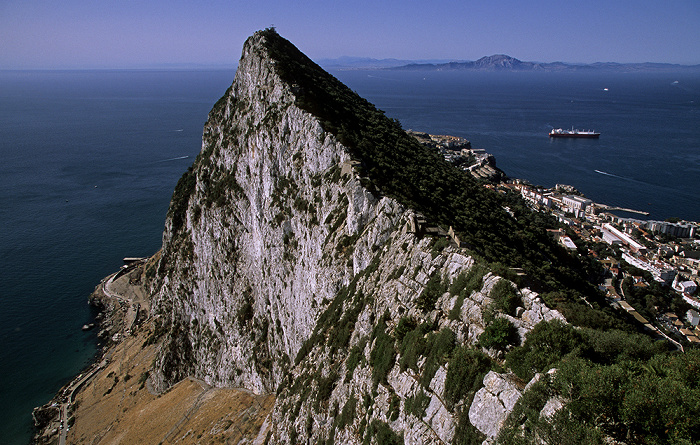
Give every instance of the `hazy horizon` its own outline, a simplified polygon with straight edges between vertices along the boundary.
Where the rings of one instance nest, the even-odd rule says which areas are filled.
[[[232,63],[218,63],[214,64],[198,63],[164,63],[158,64],[118,67],[72,67],[58,68],[50,67],[28,68],[0,68],[0,71],[29,71],[132,71],[146,70],[163,71],[232,70],[237,70],[238,60]],[[382,66],[362,65],[364,61],[378,63],[387,62],[387,67],[396,67],[404,64],[432,64],[473,62],[479,59],[401,59],[389,57],[380,59],[376,58],[357,56],[340,56],[332,58],[317,58],[312,60],[323,67],[334,68],[353,68],[357,64],[356,69],[382,69]],[[700,64],[677,64],[665,62],[633,62],[597,61],[588,63],[578,62],[549,61],[535,60],[524,60],[509,54],[504,54],[524,62],[548,64],[553,63],[562,63],[573,66],[578,65],[617,63],[624,65],[654,64],[676,66],[681,68],[692,67],[700,67]],[[396,64],[389,64],[388,61],[396,61]],[[497,55],[493,54],[485,57]]]
[[[537,0],[530,2],[499,0],[488,2],[440,0],[429,4],[416,1],[397,1],[334,3],[310,0],[303,3],[266,0],[251,2],[212,0],[205,4],[188,1],[96,2],[73,0],[57,3],[38,0],[9,0],[0,5],[0,39],[4,42],[0,55],[0,70],[47,69],[138,69],[171,66],[200,66],[233,67],[238,60],[243,43],[254,31],[272,26],[314,60],[360,57],[379,59],[467,61],[495,54],[506,54],[524,61],[579,63],[609,62],[624,63],[663,63],[693,65],[700,64],[700,3],[694,0],[576,1],[563,5],[555,0]]]

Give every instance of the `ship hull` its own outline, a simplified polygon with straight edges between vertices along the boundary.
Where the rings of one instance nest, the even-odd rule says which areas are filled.
[[[549,137],[554,138],[591,138],[595,139],[599,138],[600,134],[599,133],[585,134],[578,133],[570,134],[561,134],[551,133],[550,132]]]

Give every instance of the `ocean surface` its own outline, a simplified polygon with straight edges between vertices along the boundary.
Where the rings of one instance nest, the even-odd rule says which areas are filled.
[[[101,278],[118,269],[125,256],[149,256],[160,248],[164,218],[175,183],[200,150],[202,127],[212,106],[232,82],[234,71],[122,71],[0,72],[0,341],[0,443],[27,444],[31,436],[31,409],[48,401],[61,386],[91,362],[98,348],[94,332],[83,333],[80,327],[93,317],[86,300]],[[650,218],[664,219],[671,216],[700,221],[700,76],[693,74],[397,72],[389,71],[335,71],[334,75],[410,129],[466,137],[473,145],[495,155],[498,166],[509,175],[547,186],[562,183],[574,185],[594,201],[651,212]],[[573,127],[601,132],[600,140],[550,140],[546,134],[553,127]]]

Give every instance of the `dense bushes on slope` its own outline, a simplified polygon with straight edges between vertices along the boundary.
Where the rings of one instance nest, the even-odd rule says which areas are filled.
[[[654,342],[647,336],[612,330],[606,332],[587,329],[579,329],[554,321],[537,325],[522,346],[507,353],[506,364],[520,377],[528,381],[537,372],[545,372],[553,367],[557,369],[553,375],[543,377],[537,387],[526,393],[516,406],[499,438],[501,444],[521,444],[538,443],[535,438],[544,439],[546,443],[603,443],[606,436],[630,443],[697,443],[700,437],[700,383],[697,378],[700,367],[700,351],[691,350],[684,353],[666,352],[666,342]],[[552,395],[560,396],[565,403],[562,410],[548,417],[538,415]]]

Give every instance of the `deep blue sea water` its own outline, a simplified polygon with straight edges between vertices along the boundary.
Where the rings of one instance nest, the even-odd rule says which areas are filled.
[[[199,152],[203,125],[214,102],[221,96],[233,79],[232,71],[202,72],[85,71],[81,72],[0,72],[0,303],[0,444],[27,444],[30,439],[32,407],[46,403],[57,390],[91,361],[96,351],[94,333],[83,333],[80,327],[92,317],[86,300],[101,278],[118,269],[124,256],[149,256],[159,249],[165,215],[175,183]]]
[[[159,249],[165,214],[175,183],[200,150],[202,128],[210,108],[232,82],[233,71],[66,71],[62,72],[0,72],[0,314],[0,443],[25,444],[31,436],[31,408],[49,400],[55,392],[91,361],[97,349],[94,334],[79,330],[92,316],[85,301],[102,277],[118,269],[124,256],[147,256]],[[596,74],[339,71],[333,74],[410,129],[467,137],[475,148],[483,148],[495,155],[499,166],[511,176],[548,186],[558,183],[572,184],[596,201],[653,212],[651,217],[663,219],[672,216],[700,220],[700,77],[696,74]],[[546,136],[551,127],[573,127],[601,131],[600,140],[551,140]]]
[[[495,155],[498,166],[511,177],[527,179],[534,184],[553,186],[558,183],[574,185],[594,201],[649,212],[650,219],[664,219],[672,216],[700,221],[700,73],[593,73],[463,72],[341,71],[334,75],[393,117],[399,119],[406,129],[461,136],[471,141],[474,148],[482,148]],[[599,140],[550,139],[547,134],[551,128],[572,128],[601,132]]]

